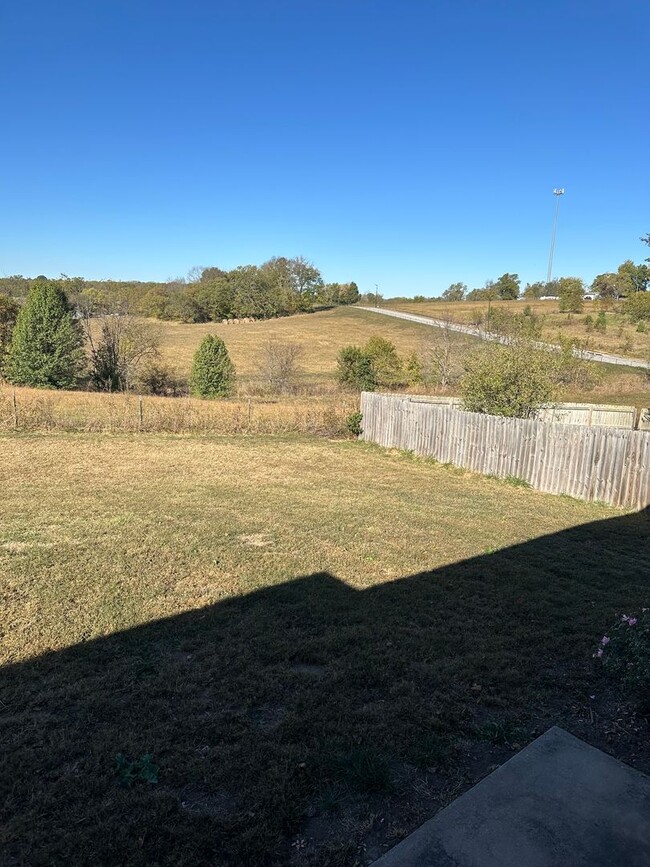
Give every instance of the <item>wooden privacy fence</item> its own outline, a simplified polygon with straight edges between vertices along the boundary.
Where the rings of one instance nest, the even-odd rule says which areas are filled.
[[[560,422],[573,425],[581,425],[615,427],[631,429],[650,430],[650,409],[626,405],[616,405],[567,402],[551,404],[540,409],[537,415],[538,420],[550,422]],[[410,395],[410,399],[419,402],[450,406],[461,408],[462,404],[461,398],[449,396]]]
[[[466,412],[452,406],[436,405],[400,396],[364,392],[361,397],[362,439],[387,447],[403,449],[469,470],[505,478],[511,477],[524,480],[537,490],[639,509],[650,504],[650,432],[595,426],[591,427],[524,419],[506,418]]]

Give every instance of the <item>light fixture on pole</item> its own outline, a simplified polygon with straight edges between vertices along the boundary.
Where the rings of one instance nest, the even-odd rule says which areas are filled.
[[[553,226],[550,250],[547,277],[547,284],[551,282],[554,250],[559,208],[560,198],[565,192],[564,188],[554,188],[553,193],[556,198],[556,203]]]

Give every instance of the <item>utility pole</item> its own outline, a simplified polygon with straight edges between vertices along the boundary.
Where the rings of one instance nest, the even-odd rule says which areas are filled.
[[[565,192],[564,188],[554,188],[553,193],[556,198],[556,204],[553,225],[547,276],[547,284],[551,282],[554,250],[557,225],[560,200],[560,198]]]
[[[376,293],[376,307],[379,307],[379,299],[378,284],[375,283]]]

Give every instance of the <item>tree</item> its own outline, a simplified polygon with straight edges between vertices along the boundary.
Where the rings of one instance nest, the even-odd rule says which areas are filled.
[[[260,358],[258,368],[266,390],[273,394],[286,394],[294,390],[297,377],[299,373],[298,362],[304,351],[302,344],[291,342],[287,343],[271,340],[267,344]]]
[[[618,267],[617,273],[622,288],[623,294],[628,295],[634,292],[642,291],[646,291],[650,282],[650,270],[646,264],[635,265],[632,260],[627,260]]]
[[[558,388],[556,373],[557,363],[550,353],[538,350],[525,341],[511,345],[492,345],[482,348],[467,358],[465,365],[465,373],[459,385],[464,406],[468,411],[500,416],[527,418],[533,417],[540,408],[554,399]]]
[[[641,241],[649,246],[650,246],[650,233],[645,236],[642,236],[640,239]],[[646,262],[650,262],[650,257],[645,259]]]
[[[534,283],[528,283],[525,288],[523,294],[526,299],[538,299],[549,293],[547,291],[547,285],[544,281],[539,281]]]
[[[340,285],[339,292],[338,303],[344,305],[356,304],[359,301],[360,295],[358,287],[355,282],[348,282],[350,283]]]
[[[495,282],[494,287],[498,297],[503,300],[513,300],[519,298],[520,284],[520,279],[518,274],[505,273]]]
[[[136,384],[143,369],[154,362],[159,358],[160,335],[158,329],[152,324],[123,313],[116,313],[92,320],[88,315],[85,320],[85,332],[90,349],[91,381],[98,390],[113,392],[118,391],[130,391]]]
[[[457,302],[463,300],[468,290],[467,285],[461,282],[457,282],[452,284],[442,293],[442,299],[451,302]]]
[[[583,282],[580,278],[574,277],[566,277],[558,279],[558,294],[560,298],[560,302],[559,307],[561,312],[570,312],[577,313],[581,312],[583,308],[585,287]]]
[[[5,373],[8,379],[15,384],[50,388],[69,388],[75,386],[84,365],[83,336],[79,324],[74,318],[65,293],[62,288],[53,281],[39,280],[31,287],[26,301],[17,318],[5,364]]]
[[[457,339],[457,334],[451,328],[451,319],[446,317],[442,328],[430,329],[430,334],[422,347],[420,355],[420,370],[423,381],[428,384],[439,385],[445,388],[457,381],[462,370],[460,363],[460,352],[461,342]]]
[[[614,273],[608,272],[596,276],[591,285],[591,289],[592,293],[596,294],[602,299],[618,299],[623,291],[621,284],[620,276]]]
[[[190,380],[190,390],[195,396],[212,399],[229,396],[233,392],[235,376],[235,369],[223,340],[215,335],[207,335],[201,342],[194,356]]]
[[[19,310],[19,305],[9,296],[4,294],[0,294],[0,374],[1,374],[3,360],[9,346],[13,329],[15,325]]]
[[[319,270],[309,261],[300,255],[287,261],[290,284],[297,298],[297,310],[309,310],[318,291],[324,284]]]
[[[337,363],[337,379],[340,384],[358,391],[374,391],[378,384],[372,361],[362,348],[355,346],[346,346],[339,353]]]

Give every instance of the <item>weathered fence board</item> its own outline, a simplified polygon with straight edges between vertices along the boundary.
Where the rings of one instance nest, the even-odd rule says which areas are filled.
[[[505,418],[465,412],[452,405],[434,404],[407,396],[363,393],[361,400],[363,439],[388,447],[403,449],[484,474],[522,479],[538,490],[640,509],[650,504],[650,432],[594,425],[590,426],[526,419]]]

